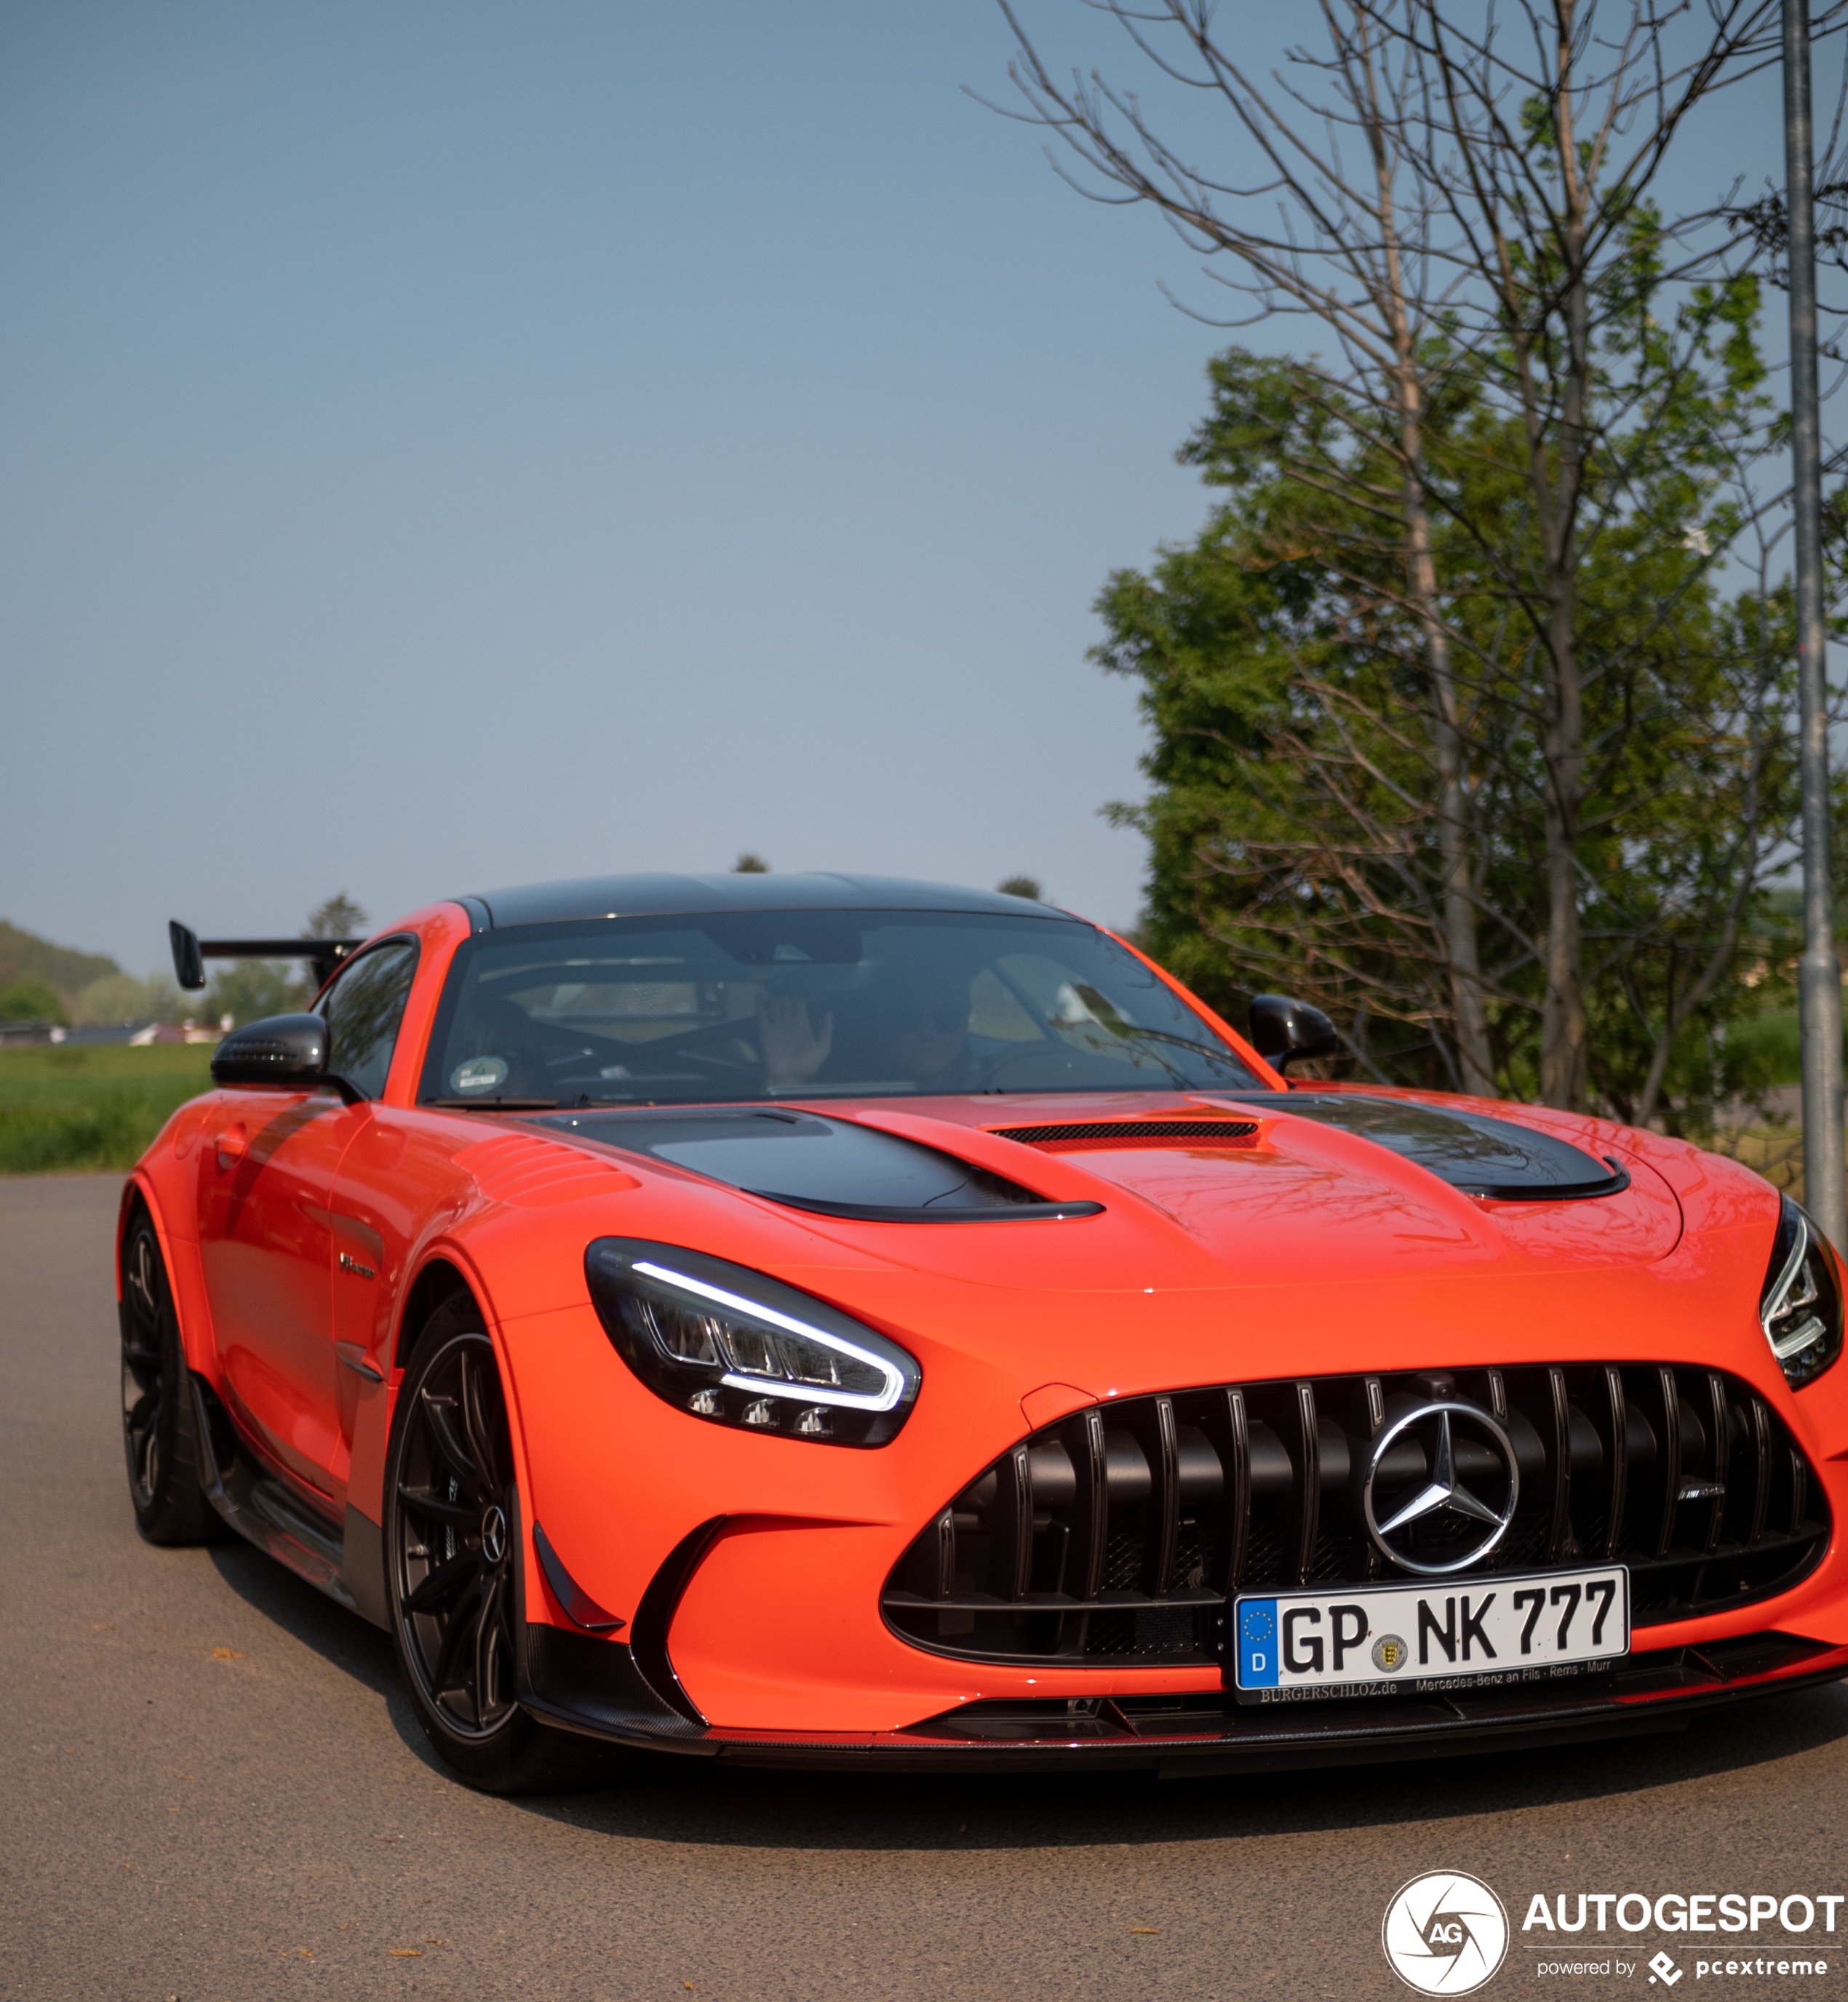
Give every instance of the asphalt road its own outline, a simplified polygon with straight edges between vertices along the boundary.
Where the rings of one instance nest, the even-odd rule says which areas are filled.
[[[1681,1736],[1535,1754],[1231,1781],[848,1779],[718,1771],[705,1764],[632,1791],[510,1802],[473,1795],[438,1770],[401,1695],[385,1639],[243,1546],[167,1552],[138,1541],[124,1492],[109,1248],[118,1182],[89,1177],[0,1184],[0,1997],[114,1998],[419,1997],[822,1998],[1198,1998],[1403,1996],[1379,1950],[1382,1913],[1397,1886],[1428,1868],[1470,1870],[1499,1891],[1517,1928],[1506,1966],[1486,1992],[1644,1990],[1650,1975],[1542,1978],[1521,1920],[1535,1891],[1839,1892],[1848,1889],[1848,1692],[1835,1686],[1735,1712]],[[1848,1990],[1848,1951],[1824,1979],[1721,1981],[1728,1991]],[[1661,1939],[1616,1935],[1634,1965]]]

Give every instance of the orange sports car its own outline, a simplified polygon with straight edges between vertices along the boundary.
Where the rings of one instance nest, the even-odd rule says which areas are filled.
[[[236,1531],[390,1634],[431,1743],[472,1784],[514,1791],[608,1774],[637,1753],[899,1770],[1128,1765],[1183,1773],[1407,1756],[1682,1725],[1700,1708],[1848,1673],[1848,1568],[1832,1527],[1848,1505],[1848,1390],[1839,1259],[1800,1209],[1745,1169],[1678,1141],[1562,1113],[1408,1090],[1288,1083],[1288,1063],[1338,1046],[1314,1009],[1261,996],[1243,1038],[1122,940],[1062,911],[1011,897],[856,876],[595,878],[432,904],[367,941],[200,940],[173,927],[183,984],[211,953],[291,953],[320,963],[314,1009],[236,1030],[216,1050],[213,1090],[174,1115],[126,1185],[118,1247],[124,1439],[136,1520],[156,1543]]]

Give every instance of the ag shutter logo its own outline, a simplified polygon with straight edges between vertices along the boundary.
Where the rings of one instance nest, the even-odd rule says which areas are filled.
[[[1501,1967],[1507,1953],[1510,1930],[1507,1913],[1498,1896],[1487,1884],[1465,1872],[1434,1871],[1419,1875],[1403,1885],[1389,1903],[1383,1924],[1382,1944],[1389,1965],[1409,1986],[1427,1995],[1459,1996],[1470,1993],[1491,1979]]]

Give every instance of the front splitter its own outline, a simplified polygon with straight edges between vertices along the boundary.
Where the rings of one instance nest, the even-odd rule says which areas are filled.
[[[974,1704],[898,1731],[873,1732],[776,1732],[700,1725],[643,1698],[626,1647],[574,1640],[570,1674],[538,1672],[521,1690],[528,1707],[549,1724],[633,1748],[713,1757],[739,1765],[814,1770],[915,1771],[1142,1770],[1177,1778],[1459,1756],[1679,1730],[1703,1711],[1815,1686],[1848,1676],[1848,1648],[1770,1631],[1637,1656],[1615,1672],[1574,1685],[1417,1693],[1248,1709],[1221,1690],[1154,1704]],[[563,1668],[556,1649],[535,1651]]]

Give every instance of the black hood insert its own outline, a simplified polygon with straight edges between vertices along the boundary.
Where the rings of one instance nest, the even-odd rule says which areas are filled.
[[[788,1207],[849,1220],[910,1222],[1052,1220],[1100,1214],[1104,1205],[1094,1202],[1048,1202],[1026,1187],[936,1149],[855,1123],[783,1107],[720,1107],[577,1112],[535,1118],[530,1123],[661,1160]]]
[[[1613,1159],[1600,1160],[1553,1135],[1471,1110],[1362,1093],[1292,1092],[1264,1094],[1266,1108],[1335,1126],[1406,1157],[1463,1193],[1500,1201],[1532,1202],[1585,1199],[1614,1195],[1629,1186],[1630,1174]]]

